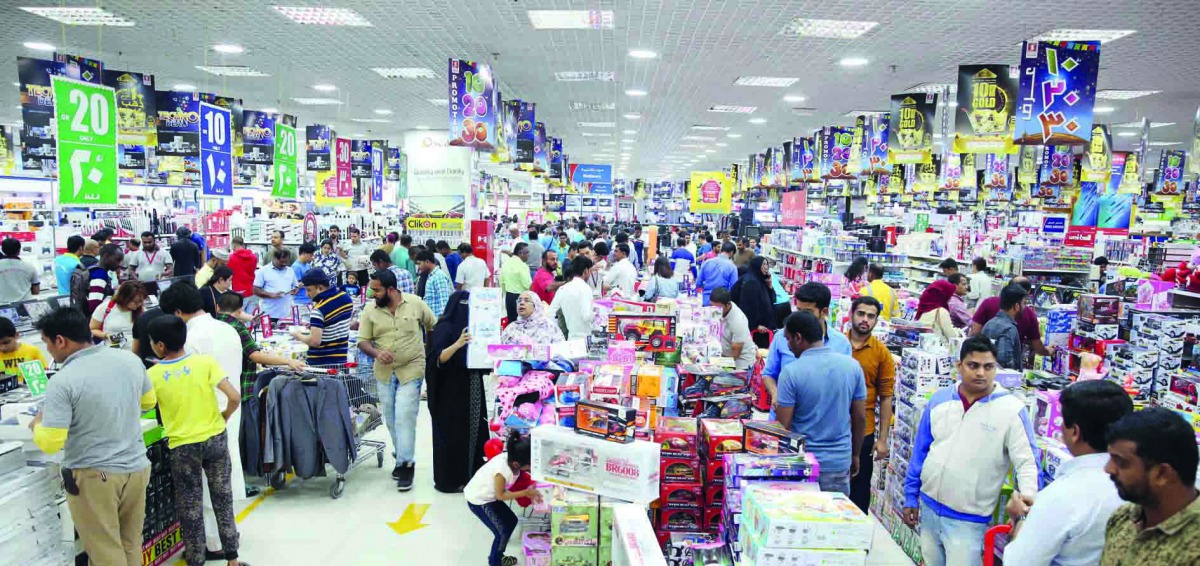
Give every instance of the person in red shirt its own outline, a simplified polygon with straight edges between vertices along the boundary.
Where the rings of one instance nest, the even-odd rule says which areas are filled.
[[[1042,356],[1052,356],[1052,352],[1045,344],[1041,335],[1040,328],[1036,314],[1032,308],[1024,308],[1018,315],[1016,322],[1023,348]],[[1000,310],[1000,299],[998,295],[981,300],[974,313],[967,335],[972,336],[980,333],[984,325],[998,314]],[[1027,293],[1032,293],[1032,281],[1026,277],[1020,276],[1012,279],[1010,283],[1019,285],[1025,289]]]
[[[557,253],[552,250],[545,250],[542,255],[542,265],[537,271],[532,281],[531,290],[538,295],[538,297],[548,304],[553,300],[555,293],[559,287],[563,285],[563,281],[555,281],[555,273],[558,267]]]
[[[253,281],[259,261],[257,255],[245,247],[243,238],[238,236],[231,239],[232,251],[227,262],[228,267],[233,271],[232,290],[246,298],[253,296]]]

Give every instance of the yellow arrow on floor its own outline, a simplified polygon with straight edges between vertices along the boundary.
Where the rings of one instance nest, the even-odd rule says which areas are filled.
[[[397,521],[387,523],[388,526],[399,535],[401,535],[418,530],[427,526],[421,522],[424,515],[430,506],[430,504],[423,504],[416,503],[409,504],[403,513]]]

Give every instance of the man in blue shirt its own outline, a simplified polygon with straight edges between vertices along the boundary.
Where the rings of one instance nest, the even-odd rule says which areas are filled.
[[[78,235],[73,235],[67,239],[67,252],[55,258],[53,265],[59,295],[70,295],[70,281],[72,272],[82,263],[78,254],[81,254],[86,242],[82,236]]]
[[[292,269],[295,275],[297,281],[302,281],[305,273],[312,267],[312,261],[316,251],[316,246],[312,243],[306,242],[299,247],[297,260],[292,265]],[[300,305],[309,305],[311,302],[304,287],[300,287],[294,299],[295,304]]]
[[[732,261],[732,256],[736,251],[736,246],[730,242],[722,246],[721,253],[701,265],[696,282],[696,287],[702,289],[703,306],[709,306],[712,290],[721,287],[732,289],[738,278],[738,270]]]
[[[458,267],[464,259],[462,255],[458,254],[457,251],[452,251],[447,241],[442,240],[436,243],[437,250],[443,257],[445,261],[447,270],[451,280],[455,282]]]
[[[274,321],[293,318],[293,297],[299,287],[299,282],[292,268],[286,263],[290,256],[287,250],[279,250],[274,253],[271,265],[261,267],[257,270],[253,283],[254,294],[261,299],[260,304],[263,311]]]
[[[850,478],[859,473],[859,459],[866,423],[865,403],[866,395],[865,377],[861,367],[852,357],[835,352],[825,344],[823,324],[809,312],[803,311],[791,314],[786,321],[784,334],[789,348],[801,363],[788,364],[780,376],[775,406],[778,423],[806,437],[806,449],[816,456],[820,469],[819,484],[822,491],[835,491],[850,495]]]
[[[697,236],[698,245],[697,256],[703,257],[713,249],[713,245],[710,237],[706,234],[702,233]]]
[[[793,304],[798,311],[808,312],[819,320],[824,332],[825,344],[832,352],[852,356],[852,347],[847,337],[836,330],[827,328],[827,323],[831,301],[831,293],[826,285],[816,282],[808,282],[795,291]],[[777,332],[771,343],[763,371],[764,384],[774,401],[776,397],[777,382],[784,367],[797,358],[788,347],[785,332]]]

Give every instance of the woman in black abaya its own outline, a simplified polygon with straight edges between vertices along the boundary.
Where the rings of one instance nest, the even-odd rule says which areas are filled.
[[[439,492],[459,493],[484,462],[484,443],[488,440],[482,373],[467,368],[468,320],[469,291],[457,291],[451,295],[444,312],[434,329],[428,352],[426,377],[428,406],[431,416],[433,432],[433,467],[435,487]]]

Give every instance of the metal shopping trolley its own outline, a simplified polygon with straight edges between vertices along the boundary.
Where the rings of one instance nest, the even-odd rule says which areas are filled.
[[[353,446],[346,471],[336,471],[334,482],[330,487],[330,496],[335,499],[340,498],[344,490],[346,472],[374,457],[378,469],[383,467],[385,442],[365,439],[365,435],[383,423],[374,379],[362,380],[357,373],[357,364],[349,363],[342,366],[329,368],[321,367],[306,367],[303,373],[279,371],[259,393],[265,418],[274,409],[270,404],[269,388],[282,377],[298,380],[302,384],[319,385],[322,379],[338,383],[345,388],[347,403],[344,409],[349,415],[353,438]],[[287,474],[293,470],[293,462],[289,462],[285,456],[276,455],[270,464],[276,464],[267,476],[269,485],[277,490],[286,489]],[[264,449],[272,439],[264,438]]]

